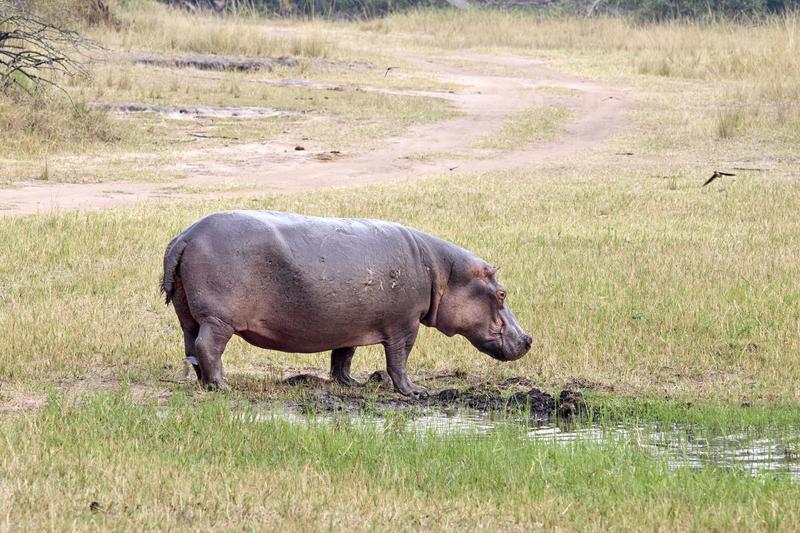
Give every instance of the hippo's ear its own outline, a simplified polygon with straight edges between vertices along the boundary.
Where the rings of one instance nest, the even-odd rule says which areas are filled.
[[[487,264],[479,265],[474,265],[471,269],[471,275],[473,279],[484,279],[489,280],[493,277],[497,270],[497,268],[491,265]]]

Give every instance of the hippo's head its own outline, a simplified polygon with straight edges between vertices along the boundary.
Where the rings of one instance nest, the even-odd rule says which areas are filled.
[[[506,302],[506,290],[495,278],[496,268],[477,258],[466,265],[454,265],[445,288],[441,294],[436,313],[436,328],[449,336],[459,334],[465,337],[479,350],[500,361],[512,361],[520,358],[528,352],[532,343],[531,337],[522,329]]]

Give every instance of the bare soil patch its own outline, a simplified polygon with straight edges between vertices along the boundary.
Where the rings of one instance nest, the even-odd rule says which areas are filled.
[[[140,103],[115,103],[91,102],[90,107],[121,113],[151,112],[175,119],[187,119],[210,118],[232,117],[245,119],[250,118],[266,118],[271,117],[300,115],[301,113],[292,111],[261,107],[225,106],[214,107],[206,106],[164,105]]]
[[[137,64],[170,68],[192,68],[207,71],[222,71],[245,72],[271,71],[277,67],[296,67],[300,64],[298,58],[288,57],[255,58],[244,56],[232,56],[208,54],[167,55],[142,53],[131,53],[129,58],[132,63]],[[336,60],[320,58],[314,58],[307,61],[315,64],[344,66],[351,69],[362,69],[375,68],[374,64],[368,62],[355,60]]]
[[[180,152],[180,162],[165,163],[158,171],[190,176],[180,181],[182,186],[199,190],[222,184],[236,187],[227,192],[211,191],[205,194],[237,196],[360,185],[447,173],[455,169],[462,173],[481,173],[490,171],[534,168],[538,165],[566,161],[599,148],[604,141],[626,129],[630,97],[626,90],[558,72],[533,59],[508,55],[497,56],[460,52],[444,61],[420,57],[403,58],[443,82],[467,88],[447,93],[416,91],[414,95],[446,98],[462,110],[463,116],[430,124],[411,127],[402,135],[386,139],[380,148],[354,153],[345,158],[309,157],[308,152],[260,143],[240,143],[227,147],[215,147],[191,152],[190,161],[186,151]],[[10,216],[57,210],[110,208],[145,201],[165,200],[187,196],[157,183],[111,182],[100,184],[48,184],[30,182],[13,189],[0,190],[0,204],[7,206],[0,214]],[[555,140],[510,150],[488,150],[474,147],[476,142],[501,128],[509,115],[530,108],[554,105],[563,106],[567,102],[574,116]],[[482,72],[477,65],[508,64],[521,74],[513,77]],[[542,86],[570,89],[570,96],[535,89]],[[466,66],[452,64],[452,59],[469,60]],[[175,112],[179,114],[188,106],[175,106]],[[380,90],[408,94],[413,91]],[[172,108],[164,107],[163,112],[172,112]],[[197,108],[196,112],[213,112]]]

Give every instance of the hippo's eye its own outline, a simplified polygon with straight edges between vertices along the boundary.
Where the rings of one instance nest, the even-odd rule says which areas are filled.
[[[501,289],[496,292],[496,296],[498,300],[498,301],[501,305],[504,301],[506,297],[506,291],[505,291]]]

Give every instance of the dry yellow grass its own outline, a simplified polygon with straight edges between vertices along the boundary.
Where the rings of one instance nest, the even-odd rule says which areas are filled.
[[[508,117],[505,123],[500,130],[488,136],[477,144],[481,147],[510,150],[523,148],[534,142],[550,141],[556,138],[571,114],[567,108],[561,107],[538,107],[526,110]]]

